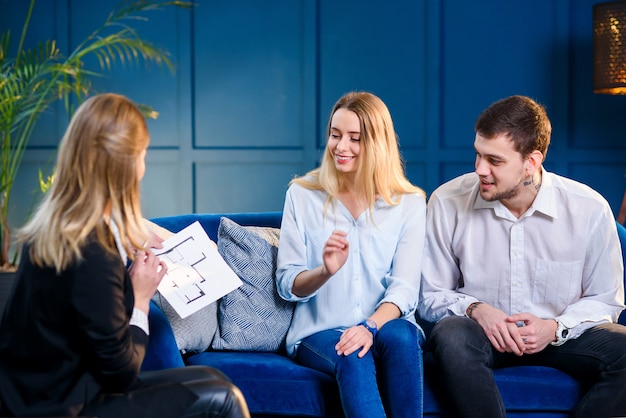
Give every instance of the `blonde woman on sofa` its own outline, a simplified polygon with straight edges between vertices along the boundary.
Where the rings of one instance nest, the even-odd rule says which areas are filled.
[[[286,338],[287,351],[300,364],[319,370],[336,378],[345,415],[349,418],[406,417],[422,417],[423,376],[421,343],[424,337],[414,317],[419,290],[425,226],[425,196],[421,189],[411,184],[405,176],[391,116],[382,99],[366,92],[351,92],[340,98],[333,107],[328,125],[328,140],[321,166],[292,181],[286,195],[278,254],[277,283],[279,293],[285,300],[297,302],[292,322]]]
[[[135,105],[122,95],[102,94],[88,99],[77,110],[61,142],[58,155],[55,181],[32,219],[20,232],[21,241],[24,245],[13,295],[6,306],[0,327],[0,416],[94,416],[105,418],[249,417],[246,403],[238,389],[219,371],[205,367],[185,368],[139,373],[149,337],[148,314],[150,300],[166,271],[166,266],[150,251],[143,248],[149,236],[142,226],[143,220],[140,208],[139,185],[145,171],[145,158],[149,137],[145,120]],[[127,257],[134,261],[129,269],[125,267]]]

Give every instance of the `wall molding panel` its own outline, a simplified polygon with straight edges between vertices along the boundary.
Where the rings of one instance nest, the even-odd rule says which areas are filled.
[[[587,183],[606,197],[616,214],[626,187],[626,135],[621,124],[626,114],[626,97],[594,95],[591,90],[592,68],[592,6],[600,0],[528,0],[524,2],[447,0],[248,0],[198,0],[195,9],[152,14],[147,22],[137,22],[139,33],[170,51],[177,68],[174,74],[160,68],[116,66],[94,84],[98,91],[120,92],[141,103],[149,104],[160,112],[159,119],[149,121],[151,137],[147,171],[141,190],[145,217],[168,216],[182,213],[281,210],[289,180],[315,167],[324,151],[326,125],[333,103],[348,90],[368,90],[386,101],[394,120],[409,178],[429,194],[440,184],[474,168],[473,125],[478,114],[493,101],[512,94],[529,95],[546,106],[553,125],[553,136],[546,163],[546,169]],[[66,51],[103,19],[118,1],[51,0],[37,3],[28,42],[55,37]],[[18,224],[32,205],[39,167],[48,170],[69,118],[59,105],[43,119],[25,157],[12,217]],[[18,32],[28,3],[0,0],[0,26]]]

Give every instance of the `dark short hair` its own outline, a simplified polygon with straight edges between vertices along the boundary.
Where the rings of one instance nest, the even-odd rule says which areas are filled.
[[[516,95],[499,100],[493,103],[480,114],[475,124],[475,132],[487,139],[491,139],[498,135],[505,134],[513,141],[515,150],[524,158],[536,150],[540,151],[545,159],[551,136],[551,124],[544,107],[529,97]]]

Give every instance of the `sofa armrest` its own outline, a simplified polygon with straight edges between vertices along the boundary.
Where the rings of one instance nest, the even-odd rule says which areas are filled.
[[[621,246],[622,251],[622,255],[624,266],[624,283],[626,288],[626,227],[617,222],[616,223],[617,231]],[[618,322],[623,325],[626,325],[626,310],[624,310],[619,317]]]
[[[178,348],[172,328],[167,318],[160,308],[152,301],[150,303],[150,311],[148,316],[150,332],[149,341],[146,351],[146,355],[141,368],[142,371],[157,370],[169,368],[182,367],[185,365]]]

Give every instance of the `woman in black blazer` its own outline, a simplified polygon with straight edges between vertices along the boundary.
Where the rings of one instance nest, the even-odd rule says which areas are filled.
[[[140,417],[249,417],[246,404],[239,390],[219,371],[206,367],[190,367],[152,372],[139,373],[149,337],[148,320],[149,303],[167,268],[151,251],[144,249],[150,237],[143,228],[138,185],[145,171],[145,158],[149,137],[145,120],[135,105],[125,97],[113,94],[102,94],[89,99],[80,106],[72,119],[59,148],[55,180],[32,219],[19,233],[20,242],[24,244],[14,292],[5,309],[0,327],[0,416],[15,416],[89,415],[101,418]],[[126,269],[127,258],[132,260],[131,268]]]

